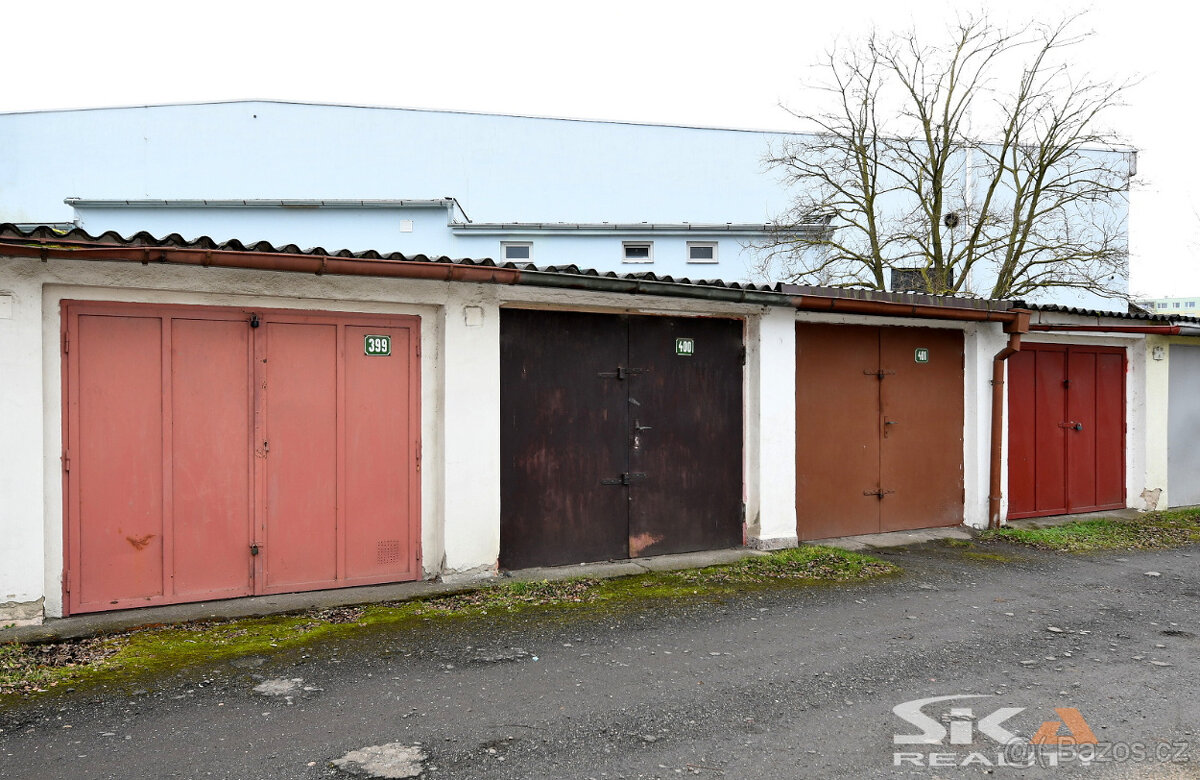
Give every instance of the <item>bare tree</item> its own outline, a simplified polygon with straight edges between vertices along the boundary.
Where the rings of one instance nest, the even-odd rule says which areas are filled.
[[[947,44],[927,45],[913,32],[891,36],[873,33],[858,45],[832,50],[821,65],[831,80],[821,88],[830,110],[791,113],[817,131],[792,137],[771,150],[768,161],[798,193],[787,213],[777,216],[754,273],[767,279],[887,290],[891,269],[905,269],[914,290],[936,294],[964,294],[999,298],[1035,296],[1046,288],[1080,288],[1111,297],[1125,297],[1128,255],[1125,222],[1133,153],[1116,149],[1117,138],[1098,128],[1098,116],[1119,103],[1132,82],[1102,82],[1074,76],[1062,55],[1085,38],[1070,31],[1077,17],[1052,26],[1033,24],[1017,30],[1002,30],[981,17],[958,21]],[[822,233],[797,229],[823,220],[829,225]],[[996,86],[1004,79],[1015,85],[1006,91]]]

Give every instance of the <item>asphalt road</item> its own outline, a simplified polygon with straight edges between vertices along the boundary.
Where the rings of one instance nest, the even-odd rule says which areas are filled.
[[[255,657],[100,691],[55,694],[0,714],[0,776],[7,778],[304,778],[348,776],[329,762],[362,747],[395,743],[422,753],[424,778],[831,778],[999,776],[1200,778],[1200,548],[1080,557],[996,547],[1010,560],[988,560],[936,544],[881,554],[904,567],[904,575],[872,583],[759,591],[720,601],[648,603],[618,611],[584,609],[431,624],[424,630],[365,630],[363,637],[268,658]],[[1070,712],[1073,707],[1099,741],[1097,763],[1054,750],[1030,758],[1028,740],[1047,721],[1054,734],[1069,734]],[[892,711],[907,700],[958,695],[979,696],[924,705],[940,744],[895,744],[895,738],[924,732]],[[1007,750],[992,739],[1000,728],[1019,736]],[[1190,764],[1136,760],[1142,753],[1161,759],[1190,758]]]

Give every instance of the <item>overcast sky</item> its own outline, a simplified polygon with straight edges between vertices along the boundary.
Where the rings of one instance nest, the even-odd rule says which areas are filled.
[[[935,33],[969,4],[883,0],[832,3],[741,0],[717,4],[614,0],[598,3],[451,0],[447,2],[270,2],[211,0],[204,2],[41,2],[5,3],[1,111],[257,98],[477,111],[782,130],[801,130],[779,104],[801,106],[818,55],[839,37],[854,37],[872,24],[886,30],[917,26]],[[1142,83],[1129,95],[1130,107],[1112,115],[1108,123],[1141,152],[1131,216],[1132,290],[1145,295],[1200,295],[1200,206],[1192,194],[1200,163],[1184,130],[1194,126],[1198,56],[1195,32],[1200,13],[1190,4],[1093,0],[1081,27],[1097,33],[1079,52],[1079,69],[1106,77],[1142,76]],[[994,21],[1050,20],[1078,10],[1085,4],[1043,0],[983,1]]]

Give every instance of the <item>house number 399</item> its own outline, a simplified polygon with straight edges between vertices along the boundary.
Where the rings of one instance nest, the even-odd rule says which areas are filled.
[[[370,356],[387,356],[391,354],[391,337],[387,335],[366,335],[364,338],[364,354]]]

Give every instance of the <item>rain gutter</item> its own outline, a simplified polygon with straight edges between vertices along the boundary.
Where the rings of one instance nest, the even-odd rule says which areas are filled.
[[[82,245],[65,242],[39,242],[29,239],[0,239],[4,254],[39,258],[44,261],[50,257],[152,264],[172,264],[336,275],[385,277],[510,284],[516,283],[522,274],[518,269],[444,262],[334,257],[318,255],[190,248]]]
[[[1200,327],[1193,326],[1171,325],[1086,325],[1064,324],[1049,324],[1035,323],[1030,325],[1030,330],[1041,332],[1096,332],[1103,333],[1165,335],[1200,335]]]

